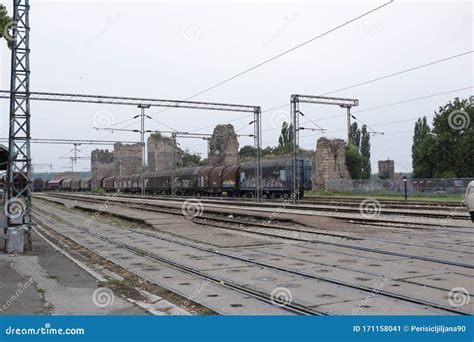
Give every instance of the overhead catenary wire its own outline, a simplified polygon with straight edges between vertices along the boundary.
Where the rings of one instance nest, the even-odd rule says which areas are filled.
[[[192,99],[207,92],[235,79],[256,69],[281,57],[315,41],[345,26],[385,7],[393,2],[393,0],[376,7],[343,23],[312,38],[289,49],[274,56],[260,63],[234,75],[216,84],[196,93],[187,99]]]
[[[403,104],[407,103],[421,100],[429,98],[448,94],[473,88],[474,86],[465,87],[433,94],[418,97],[399,101],[368,108],[360,110],[354,111],[351,113],[353,114],[370,111],[377,109]],[[346,114],[339,114],[331,116],[325,117],[320,119],[316,119],[315,122],[317,122],[333,118],[339,117],[346,116]],[[276,130],[278,128],[270,128],[263,131],[264,132]]]
[[[326,31],[310,39],[295,46],[280,53],[257,64],[242,71],[198,92],[187,98],[184,100],[189,100],[194,98],[216,88],[233,80],[271,62],[292,52],[317,40],[352,23],[393,3],[393,0],[391,0],[370,10],[365,12]],[[151,115],[154,116],[169,109],[164,109]]]
[[[430,66],[447,61],[471,54],[474,52],[473,49],[469,51],[465,52],[440,59],[427,63],[406,69],[385,75],[381,76],[351,85],[318,95],[323,96],[329,95],[368,84],[403,74]],[[263,113],[283,108],[288,106],[288,103],[262,111]]]
[[[467,55],[472,53],[473,51],[469,51],[457,54],[433,61],[409,68],[371,79],[348,86],[331,91],[321,95],[327,95],[350,89],[375,82],[392,77],[396,76],[413,71],[430,66],[447,61]],[[281,106],[275,107],[262,111],[263,113],[282,108],[287,106],[287,104]],[[319,119],[316,121],[320,121],[341,116],[343,115],[336,115],[325,118]],[[207,126],[200,129],[192,130],[196,131],[214,126],[212,124],[211,126]],[[165,109],[156,113],[152,114],[152,116],[166,110]],[[297,47],[295,47],[286,51],[289,52]],[[265,130],[263,132],[272,130],[273,129]],[[188,99],[195,97],[194,95]],[[388,3],[382,6],[390,4]],[[276,56],[272,60],[278,57]],[[244,73],[251,71],[249,70]],[[313,40],[317,38],[316,36]]]

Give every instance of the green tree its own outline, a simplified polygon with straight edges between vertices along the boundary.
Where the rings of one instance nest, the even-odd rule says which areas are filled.
[[[474,160],[473,156],[474,150],[474,108],[468,99],[463,99],[455,98],[451,103],[451,101],[438,109],[433,120],[433,129],[429,128],[427,121],[425,117],[419,119],[415,124],[412,149],[412,157],[413,173],[415,178],[448,177],[474,177]]]
[[[351,126],[351,132],[352,144],[356,146],[359,150],[360,144],[361,132],[358,128],[358,126],[357,122],[353,122]]]
[[[412,153],[413,178],[432,178],[433,174],[433,163],[430,153],[429,155],[430,145],[433,141],[433,137],[425,115],[423,118],[419,118],[415,124],[413,139]]]
[[[354,147],[354,149],[346,149],[350,154],[346,154],[346,163],[352,178],[355,179],[369,179],[371,175],[370,152],[370,135],[367,130],[367,126],[364,124],[360,130],[356,121],[351,126],[351,144],[347,147]],[[356,168],[361,168],[357,171]],[[357,154],[356,155],[355,150],[357,150]]]
[[[240,158],[255,157],[256,157],[257,153],[256,152],[256,148],[250,145],[246,145],[241,148],[240,147],[239,156]]]
[[[292,151],[293,143],[293,125],[283,121],[282,125],[281,132],[280,134],[278,148],[274,150],[277,154],[281,154],[288,153]]]
[[[362,175],[362,172],[363,158],[359,150],[355,145],[351,144],[349,144],[346,148],[346,164],[349,172],[352,179],[360,179]]]
[[[8,47],[11,48],[12,46],[12,42],[10,38],[12,35],[12,18],[9,16],[5,6],[2,4],[0,4],[0,41],[2,38],[6,40]]]
[[[194,154],[190,153],[188,149],[184,151],[180,149],[179,150],[178,152],[181,158],[182,162],[182,166],[185,167],[197,166],[201,165],[201,156],[197,154]]]
[[[450,102],[444,106],[440,107],[433,120],[433,133],[435,140],[431,153],[435,161],[433,173],[433,177],[474,177],[474,108],[467,99],[460,100],[459,98],[455,98],[453,102]]]
[[[359,150],[361,154],[362,158],[362,163],[361,167],[362,169],[361,174],[361,178],[364,179],[369,179],[371,175],[371,166],[370,159],[371,155],[370,150],[370,135],[367,130],[367,126],[363,125],[361,130],[360,139],[360,146]]]

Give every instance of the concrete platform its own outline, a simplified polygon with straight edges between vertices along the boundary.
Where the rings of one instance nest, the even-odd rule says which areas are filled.
[[[103,290],[96,279],[90,274],[55,249],[34,233],[32,234],[33,250],[23,255],[10,255],[4,254],[3,245],[3,229],[0,229],[1,248],[0,253],[0,315],[148,315],[148,312],[114,294],[111,304],[101,307],[94,304],[94,291]]]

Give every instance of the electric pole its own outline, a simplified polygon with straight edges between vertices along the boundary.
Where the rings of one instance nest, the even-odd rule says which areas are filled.
[[[141,136],[141,149],[142,157],[141,178],[141,193],[143,197],[145,194],[145,173],[146,163],[145,142],[145,109],[151,108],[150,107],[150,105],[141,104],[137,107],[141,109],[140,119],[141,117],[141,128],[140,132]]]

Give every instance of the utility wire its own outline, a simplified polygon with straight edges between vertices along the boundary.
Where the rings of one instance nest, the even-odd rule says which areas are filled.
[[[199,92],[186,99],[187,100],[191,99],[211,90],[216,88],[234,79],[243,75],[260,67],[293,51],[306,45],[335,31],[376,11],[392,3],[394,1],[392,0],[388,2],[373,9],[362,14],[339,25],[317,36],[312,38],[289,49],[256,65],[245,70],[218,83]]]
[[[469,87],[458,88],[460,89],[451,90],[439,93],[432,94],[415,98],[400,101],[383,105],[368,108],[357,111],[353,111],[352,114],[364,112],[386,107],[398,105],[429,98],[447,94],[473,88],[474,86],[467,86]],[[348,115],[344,113],[315,120],[316,121],[320,121],[332,118],[333,118],[345,116]],[[271,128],[264,131],[270,131],[278,129],[276,128]]]
[[[256,65],[244,70],[213,85],[203,90],[198,92],[191,96],[185,99],[186,101],[194,98],[218,87],[233,80],[258,68],[277,59],[294,51],[339,29],[372,13],[377,11],[390,4],[394,2],[391,0],[390,1],[379,6],[347,21],[329,30],[293,47],[270,58],[261,62]],[[157,112],[151,115],[158,114],[167,110],[168,108]]]
[[[369,108],[357,111],[352,112],[354,113],[359,113],[376,109],[383,108],[396,105],[407,103],[436,96],[438,96],[446,94],[464,90],[471,89],[473,88],[473,86],[470,86],[466,87],[453,90],[435,94],[415,98],[397,102],[392,103],[388,104]]]
[[[350,89],[371,83],[385,79],[403,74],[409,72],[440,63],[457,58],[470,54],[474,52],[473,50],[444,58],[417,66],[399,71],[362,82],[358,83],[335,90],[319,95],[320,96],[324,96],[336,93],[341,91]],[[285,104],[262,111],[262,113],[267,112],[286,107],[289,104]]]

